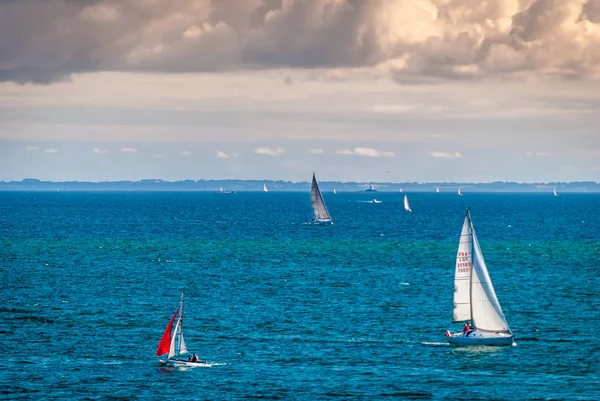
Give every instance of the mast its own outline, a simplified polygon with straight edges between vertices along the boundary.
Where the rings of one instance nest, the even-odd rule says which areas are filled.
[[[470,314],[472,325],[476,326],[473,317],[472,289],[473,287],[473,273],[474,265],[473,260],[474,250],[473,229],[473,225],[468,206],[466,212],[469,222],[469,234],[471,242],[470,257],[470,264],[469,289],[469,300]],[[460,194],[460,187],[459,192]]]
[[[180,324],[179,329],[178,356],[182,355],[181,354],[181,347],[184,340],[183,339],[183,328],[184,308],[184,304],[185,286],[184,288],[181,295],[181,309]]]

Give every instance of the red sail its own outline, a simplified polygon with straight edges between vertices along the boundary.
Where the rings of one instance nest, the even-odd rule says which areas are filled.
[[[171,334],[172,326],[180,308],[178,308],[171,319],[166,329],[158,346],[156,357],[164,354],[169,353],[170,349],[171,338]]]

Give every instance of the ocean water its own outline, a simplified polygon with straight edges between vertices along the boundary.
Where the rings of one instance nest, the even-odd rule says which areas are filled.
[[[1,332],[0,399],[116,400],[243,399],[320,400],[324,399],[491,400],[600,400],[600,194],[490,194],[408,193],[413,213],[403,212],[401,193],[323,193],[335,223],[326,227],[306,224],[311,215],[308,193],[154,193],[0,192]],[[445,329],[461,329],[451,324],[454,262],[466,205],[470,210],[494,286],[517,342],[516,347],[425,347],[420,342],[443,342]],[[185,331],[188,348],[217,366],[184,370],[159,367],[154,354],[164,329],[178,305],[181,288],[187,287]],[[375,196],[383,203],[364,203]]]

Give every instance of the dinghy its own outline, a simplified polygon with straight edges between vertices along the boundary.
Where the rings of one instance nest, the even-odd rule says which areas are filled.
[[[410,207],[407,196],[406,194],[404,197],[404,207],[406,211],[411,212],[412,212],[411,208]]]
[[[456,260],[454,287],[454,304],[453,323],[464,322],[465,326],[462,332],[454,332],[446,331],[446,338],[449,343],[457,345],[474,345],[507,346],[514,345],[514,336],[509,327],[493,287],[474,229],[469,210],[467,210],[460,237]]]
[[[192,361],[190,357],[184,339],[183,332],[184,298],[185,292],[185,288],[181,295],[180,304],[170,320],[158,346],[156,356],[161,357],[158,364],[174,367],[210,367],[211,365],[202,360]],[[177,318],[174,330],[173,324]],[[184,355],[189,357],[184,359]]]
[[[312,220],[313,223],[332,223],[332,220],[324,201],[322,195],[315,177],[315,175],[313,172],[311,191],[311,200],[314,216]]]

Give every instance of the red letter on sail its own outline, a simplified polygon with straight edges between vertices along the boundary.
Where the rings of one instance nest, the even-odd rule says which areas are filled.
[[[168,353],[170,349],[171,338],[171,334],[172,326],[177,315],[180,309],[178,308],[171,319],[166,329],[158,346],[156,356],[159,356]]]

